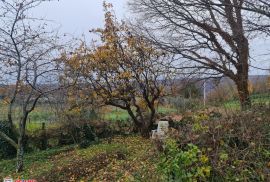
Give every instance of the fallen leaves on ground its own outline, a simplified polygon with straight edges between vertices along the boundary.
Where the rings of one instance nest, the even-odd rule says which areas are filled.
[[[155,163],[158,158],[151,141],[137,136],[133,136],[129,137],[116,137],[111,142],[105,141],[100,144],[92,146],[86,149],[77,149],[51,157],[50,161],[53,165],[51,171],[47,171],[41,175],[36,177],[39,181],[80,181],[148,181],[150,177],[154,181],[159,181],[159,177],[156,171],[156,167]]]

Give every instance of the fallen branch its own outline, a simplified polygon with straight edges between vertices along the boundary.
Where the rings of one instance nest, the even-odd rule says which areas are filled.
[[[10,144],[15,148],[18,149],[18,146],[16,142],[15,143],[13,139],[12,139],[4,133],[0,131],[0,137],[6,141]]]

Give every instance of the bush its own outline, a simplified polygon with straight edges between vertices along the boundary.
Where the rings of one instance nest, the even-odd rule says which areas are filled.
[[[97,137],[90,124],[89,123],[85,123],[82,128],[82,138],[86,140],[92,141],[96,141],[97,139]]]
[[[161,162],[159,164],[159,171],[165,175],[166,181],[206,181],[207,179],[210,175],[211,168],[208,163],[208,159],[209,160],[207,156],[202,154],[201,150],[196,146],[192,144],[187,145],[187,147],[183,150],[179,149],[177,144],[175,140],[170,139],[166,141],[165,145],[165,149],[164,153],[161,158]]]
[[[91,122],[91,125],[95,132],[98,138],[109,138],[114,136],[115,135],[127,135],[135,132],[135,128],[133,122],[127,119],[127,120],[106,121],[102,121],[98,120]]]
[[[62,145],[72,144],[76,143],[79,144],[84,141],[85,142],[86,140],[90,142],[92,141],[96,141],[97,139],[97,137],[94,130],[93,130],[91,125],[89,122],[83,121],[79,121],[75,122],[66,122],[62,124],[61,129],[62,131],[59,140],[59,144]]]
[[[81,139],[80,145],[79,143],[80,148],[86,148],[93,144],[96,144],[98,141],[98,139],[95,133],[90,125],[90,124],[85,123],[82,128],[82,132]]]
[[[270,181],[270,134],[270,110],[269,106],[261,105],[255,105],[252,110],[231,115],[227,117],[222,117],[221,114],[215,113],[194,113],[192,117],[184,117],[182,124],[178,126],[179,134],[174,138],[178,141],[179,147],[186,150],[176,149],[180,151],[180,158],[171,157],[169,161],[173,159],[176,161],[183,158],[183,151],[192,150],[185,147],[191,143],[196,146],[198,146],[205,155],[209,156],[209,164],[211,167],[211,172],[210,181]]]
[[[9,158],[16,156],[16,149],[14,147],[4,140],[0,138],[0,159]],[[0,121],[0,131],[4,132],[7,136],[8,135],[10,138],[15,139],[16,137],[14,133],[13,134],[11,128],[9,127],[7,122],[5,121]]]
[[[33,148],[33,149],[42,150],[52,147],[59,146],[84,143],[82,145],[86,146],[86,143],[90,143],[92,142],[90,141],[97,141],[97,137],[94,129],[93,128],[91,123],[86,121],[67,121],[65,122],[61,122],[57,123],[56,127],[54,127],[47,129],[42,130],[44,129],[37,130],[29,135],[29,146]]]

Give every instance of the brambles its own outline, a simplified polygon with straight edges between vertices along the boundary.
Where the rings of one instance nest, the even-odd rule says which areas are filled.
[[[199,148],[208,158],[211,169],[210,181],[269,181],[269,166],[268,164],[270,160],[269,149],[270,140],[269,133],[270,129],[269,125],[270,111],[268,106],[264,105],[259,105],[247,112],[243,112],[227,117],[220,117],[221,114],[204,112],[194,113],[192,117],[184,117],[180,123],[177,127],[179,134],[174,138],[177,142],[177,150],[184,149],[191,143]]]

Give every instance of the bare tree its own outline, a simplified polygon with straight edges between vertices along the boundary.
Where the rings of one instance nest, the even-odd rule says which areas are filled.
[[[251,29],[250,22],[258,24],[260,20],[256,14],[243,10],[248,8],[247,3],[251,3],[256,1],[236,0],[146,0],[138,0],[130,3],[134,11],[141,14],[141,20],[145,20],[144,26],[140,20],[140,33],[145,35],[149,39],[157,45],[169,52],[180,55],[181,60],[180,64],[185,68],[185,63],[197,70],[207,70],[211,75],[226,76],[233,80],[237,87],[240,102],[243,110],[251,106],[248,88],[249,64],[250,50],[249,52],[250,41],[257,33],[253,26]],[[268,2],[262,0],[261,2]]]
[[[17,164],[16,171],[19,172],[23,170],[23,160],[25,144],[26,130],[26,122],[29,115],[34,109],[40,98],[51,92],[60,88],[59,81],[60,68],[58,63],[54,58],[59,55],[58,52],[63,47],[57,44],[58,37],[56,32],[46,30],[46,21],[29,16],[29,11],[39,5],[43,0],[15,0],[11,1],[0,1],[0,54],[1,72],[4,81],[5,80],[6,89],[9,94],[7,97],[8,103],[8,111],[7,116],[10,127],[15,131],[15,122],[18,122],[19,126],[17,131],[18,137],[16,142],[0,131],[0,136],[17,149]],[[18,121],[14,117],[14,110],[19,104],[21,108]]]
[[[267,0],[247,0],[244,2],[244,6],[242,8],[247,11],[254,12],[265,16],[270,17],[270,2]]]

